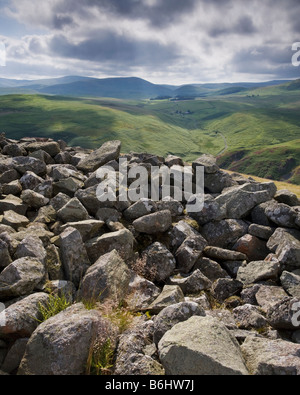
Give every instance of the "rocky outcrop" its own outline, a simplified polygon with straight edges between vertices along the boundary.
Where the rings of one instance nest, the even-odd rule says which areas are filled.
[[[119,198],[132,189],[132,178],[123,178],[127,160],[128,170],[142,166],[151,192],[151,166],[165,165],[176,173],[185,165],[182,159],[171,155],[166,159],[152,154],[138,153],[120,154],[120,141],[107,142],[94,152],[47,139],[26,138],[16,141],[0,136],[0,328],[0,371],[8,374],[31,375],[80,375],[90,373],[95,353],[107,352],[110,357],[109,372],[118,375],[182,375],[248,375],[300,374],[300,223],[299,219],[300,203],[297,196],[287,191],[277,191],[274,183],[259,183],[243,177],[233,177],[218,168],[215,158],[210,155],[201,155],[187,170],[195,178],[200,166],[204,171],[204,196],[186,194],[180,202],[175,199],[178,188],[171,177],[170,196],[158,200],[145,194],[136,202]],[[116,169],[115,177],[124,183],[115,192],[117,199],[112,201],[99,198],[99,183],[106,180],[112,187],[111,170]],[[125,329],[115,317],[125,312],[130,315],[130,327]],[[191,208],[199,198],[203,200],[203,209],[194,212]],[[96,179],[104,165],[110,166],[109,175]],[[114,315],[106,313],[109,306],[114,309]],[[58,312],[54,309],[60,301],[63,305]]]

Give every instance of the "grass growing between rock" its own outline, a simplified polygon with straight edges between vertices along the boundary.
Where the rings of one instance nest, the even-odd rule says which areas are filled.
[[[65,296],[67,295],[56,295],[50,294],[49,297],[48,301],[45,305],[41,303],[39,303],[39,312],[42,318],[38,321],[41,323],[56,315],[65,310],[72,305],[72,302]]]

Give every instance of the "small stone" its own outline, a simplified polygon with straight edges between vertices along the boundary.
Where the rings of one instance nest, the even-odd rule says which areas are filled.
[[[30,222],[27,217],[26,217],[22,215],[18,214],[12,210],[8,210],[10,211],[5,211],[3,216],[2,223],[5,225],[11,226],[13,229],[17,230],[22,227],[26,227],[29,223]]]
[[[184,295],[180,287],[178,286],[169,285],[165,285],[161,293],[158,297],[148,308],[149,311],[154,314],[158,314],[160,311],[169,306],[175,304],[179,303],[184,301]]]
[[[26,204],[30,207],[37,209],[47,205],[49,203],[49,199],[38,193],[31,190],[26,190],[22,192],[21,197],[21,198],[25,204]]]
[[[241,261],[248,260],[247,256],[243,253],[229,250],[222,249],[217,247],[206,247],[204,250],[204,254],[210,258],[219,260],[228,261],[226,260],[237,261],[235,260]]]

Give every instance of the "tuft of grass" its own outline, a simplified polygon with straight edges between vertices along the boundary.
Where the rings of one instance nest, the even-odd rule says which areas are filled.
[[[48,300],[46,304],[39,303],[39,311],[41,318],[41,320],[37,320],[41,323],[56,315],[65,310],[72,305],[72,303],[69,298],[66,297],[66,295],[56,295],[50,294]]]
[[[114,345],[113,347],[110,337],[104,342],[102,343],[98,341],[94,343],[90,350],[89,357],[88,357],[86,373],[88,375],[94,375],[98,376],[103,375],[111,375],[112,373],[114,354]]]

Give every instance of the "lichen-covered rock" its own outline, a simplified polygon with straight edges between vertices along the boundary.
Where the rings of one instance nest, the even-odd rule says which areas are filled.
[[[63,267],[65,274],[67,280],[74,282],[75,286],[78,287],[86,271],[89,267],[91,263],[89,259],[81,236],[78,230],[74,228],[68,227],[60,236],[60,246],[61,256]]]
[[[257,261],[251,262],[246,266],[240,267],[237,275],[237,279],[245,284],[251,284],[260,281],[274,279],[276,280],[278,277],[280,269],[280,263],[276,260],[272,262],[264,261]]]
[[[95,310],[86,310],[83,304],[80,303],[72,306],[46,321],[39,326],[32,335],[26,347],[25,354],[22,360],[17,375],[82,375],[86,373],[88,359],[91,351],[96,344],[103,345],[109,338],[114,345],[117,332],[110,322],[101,316],[100,312]]]
[[[186,274],[190,272],[196,262],[202,255],[203,251],[207,245],[207,241],[200,235],[194,235],[196,236],[191,236],[185,239],[181,246],[177,250],[175,255],[177,262],[177,269],[182,273]]]
[[[17,260],[12,263],[5,268],[0,274],[0,300],[10,299],[21,296],[28,295],[39,285],[44,278],[45,274],[45,269],[43,264],[35,258],[25,257]]]
[[[115,249],[114,250],[100,257],[97,262],[88,269],[84,275],[80,289],[80,294],[83,300],[97,300],[101,301],[108,299],[119,303],[126,297],[132,274],[128,267]]]
[[[265,376],[270,375],[277,375],[281,376],[292,375],[300,375],[300,346],[283,340],[273,340],[249,336],[241,347],[246,363],[247,367],[252,375],[261,375]]]
[[[169,210],[162,211],[147,215],[140,218],[134,221],[133,224],[134,228],[139,232],[149,234],[163,233],[170,229],[172,225],[172,216]]]
[[[205,311],[197,303],[193,302],[180,302],[182,303],[175,304],[165,308],[154,318],[154,332],[153,336],[154,342],[157,345],[166,332],[170,330],[173,326],[180,322],[184,322],[193,316],[205,316]]]
[[[177,324],[163,336],[158,345],[160,359],[168,375],[248,375],[238,343],[225,326],[217,319],[210,317],[197,317],[195,316],[182,323]]]
[[[141,256],[140,262],[143,266],[141,270],[144,276],[152,281],[161,283],[168,279],[173,273],[176,267],[176,260],[172,254],[162,243],[156,242],[148,247],[146,250],[144,250]]]

